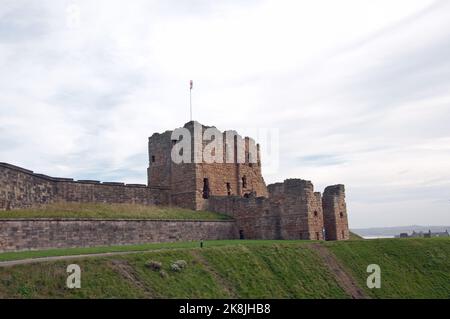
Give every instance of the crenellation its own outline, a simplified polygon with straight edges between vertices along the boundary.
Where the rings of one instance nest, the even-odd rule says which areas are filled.
[[[334,186],[329,186],[325,189],[322,202],[323,202],[324,220],[325,231],[328,240],[345,240],[349,239],[349,232],[347,210],[345,199],[345,185],[332,185]]]
[[[10,210],[43,205],[61,201],[76,202],[123,203],[132,203],[148,205],[151,204],[169,204],[168,190],[161,188],[150,188],[145,185],[126,185],[123,183],[115,183],[101,182],[89,180],[82,180],[74,181],[73,179],[61,178],[55,178],[40,174],[11,165],[2,163],[0,166],[0,210]]]
[[[78,180],[48,176],[5,163],[0,163],[0,210],[11,210],[39,206],[61,201],[91,203],[126,203],[146,205],[171,205],[198,210],[208,210],[227,214],[234,219],[228,223],[234,225],[221,234],[221,238],[316,240],[349,240],[348,218],[344,185],[328,186],[323,193],[315,191],[312,181],[300,179],[290,179],[267,186],[262,175],[260,146],[251,137],[242,137],[235,131],[220,131],[191,120],[180,129],[153,134],[148,140],[148,157],[149,161],[147,185],[116,182],[102,182],[94,180]],[[79,233],[102,226],[105,222],[70,224],[65,231],[56,231],[46,237],[45,230],[59,224],[41,222],[37,229],[32,229],[33,223],[16,225],[12,221],[7,231],[21,229],[33,239],[46,241],[44,247],[86,245]],[[105,242],[136,243],[139,235],[133,232],[146,232],[145,227],[154,227],[154,224],[140,223],[134,225],[124,222],[118,225],[120,233],[110,232],[111,227],[106,227]],[[142,242],[158,240],[188,240],[196,237],[177,228],[184,224],[168,221],[164,235],[142,237]],[[174,161],[172,157],[178,153],[185,161]],[[186,131],[193,138],[186,143],[184,135]],[[191,228],[203,231],[204,224]],[[188,146],[186,150],[178,147],[184,143]],[[215,238],[209,231],[205,238]],[[14,247],[13,242],[3,249]],[[211,155],[207,162],[203,156]],[[0,231],[0,241],[5,236]],[[207,131],[206,139],[202,138]],[[27,242],[23,247],[31,245]]]

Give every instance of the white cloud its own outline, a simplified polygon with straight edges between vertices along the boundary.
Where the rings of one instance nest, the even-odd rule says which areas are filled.
[[[194,79],[194,117],[201,122],[224,129],[247,127],[278,127],[281,134],[281,165],[278,173],[266,176],[266,181],[272,182],[291,177],[310,178],[319,190],[331,183],[346,183],[352,227],[401,224],[405,223],[450,224],[449,181],[450,60],[450,5],[445,1],[418,0],[376,1],[347,0],[289,1],[229,1],[221,3],[206,1],[134,1],[124,6],[122,1],[52,0],[37,2],[4,0],[0,9],[0,159],[48,174],[80,178],[109,179],[146,183],[147,135],[180,126],[188,120],[188,80]],[[74,19],[71,5],[78,5],[80,16]]]

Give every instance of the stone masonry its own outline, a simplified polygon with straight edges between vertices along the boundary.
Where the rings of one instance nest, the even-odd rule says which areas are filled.
[[[234,221],[198,221],[164,220],[96,220],[52,219],[20,219],[18,220],[1,220],[0,225],[0,252],[39,249],[66,248],[120,245],[127,245],[156,242],[194,241],[207,240],[219,240],[233,238],[237,235]]]
[[[269,198],[251,196],[247,198],[232,196],[228,197],[218,196],[211,197],[208,201],[209,210],[227,214],[234,218],[241,238],[252,239],[277,239],[294,240],[298,239],[309,240],[339,240],[348,239],[348,227],[345,209],[341,206],[339,213],[335,214],[341,221],[335,224],[334,220],[326,219],[322,206],[322,200],[320,192],[314,192],[312,182],[298,179],[291,179],[281,183],[269,185]],[[327,199],[333,197],[339,203],[339,197],[327,195]],[[338,187],[344,192],[341,184],[330,188]],[[338,229],[340,236],[336,236],[336,229]],[[344,212],[343,218],[339,215],[341,211]]]
[[[117,203],[133,203],[146,205],[155,204],[169,204],[169,199],[168,190],[163,187],[157,187],[151,188],[146,185],[117,183],[102,183],[98,181],[75,181],[72,179],[51,177],[33,172],[19,167],[4,163],[0,163],[0,210],[9,210],[36,206],[48,204],[59,201],[76,202]]]
[[[100,221],[73,221],[44,220],[0,221],[0,249],[31,249],[41,247],[57,247],[60,240],[64,247],[115,244],[127,244],[158,241],[210,239],[234,239],[238,238],[259,239],[349,240],[348,218],[346,206],[344,185],[328,186],[322,195],[314,190],[313,184],[309,181],[298,179],[288,179],[283,182],[266,186],[261,170],[260,147],[249,137],[243,138],[234,131],[221,132],[213,127],[204,126],[197,122],[189,122],[179,129],[154,134],[149,138],[148,147],[149,156],[148,185],[114,183],[51,177],[5,163],[0,163],[0,210],[11,210],[49,204],[57,201],[111,203],[133,203],[145,205],[172,205],[198,210],[204,209],[227,214],[233,217],[234,221],[221,224],[200,221],[196,223],[182,222],[131,221],[127,220],[104,223]],[[209,149],[215,161],[207,161],[201,156]],[[174,162],[173,153],[184,156],[182,162]],[[186,132],[195,138],[187,141],[181,132]],[[209,129],[214,129],[216,133],[204,138]],[[33,246],[28,237],[39,243]],[[179,145],[189,146],[180,150]],[[221,147],[210,148],[213,144]],[[13,230],[20,232],[13,235]]]
[[[330,186],[325,189],[323,197],[323,202],[324,224],[327,235],[327,240],[345,240],[349,239],[349,230],[347,212],[346,204],[345,199],[345,189],[344,185],[337,185],[333,186]]]
[[[254,140],[248,137],[243,138],[233,131],[218,132],[216,137],[223,140],[222,163],[194,162],[196,156],[204,154],[205,149],[212,140],[204,137],[205,130],[212,127],[202,125],[197,122],[189,122],[182,128],[188,131],[192,137],[189,156],[190,162],[177,164],[171,160],[173,147],[182,141],[176,132],[170,131],[160,134],[155,133],[149,140],[149,155],[148,182],[151,187],[170,187],[171,204],[198,210],[202,209],[229,214],[234,217],[240,232],[240,237],[256,239],[294,239],[317,240],[341,240],[349,238],[344,185],[339,185],[327,187],[322,201],[321,192],[315,192],[312,182],[298,179],[289,179],[284,182],[266,186],[261,171],[261,161],[259,147]],[[226,162],[227,145],[226,144],[226,135],[231,132],[234,137],[233,153],[234,159],[233,163]],[[244,163],[237,162],[239,142],[244,146]],[[250,148],[254,145],[256,151],[256,160],[251,162]]]
[[[226,132],[220,132],[220,137],[223,141],[223,149],[220,163],[207,163],[203,161],[199,164],[194,162],[195,156],[202,153],[204,149],[210,141],[200,138],[208,127],[195,122],[189,122],[184,127],[192,137],[190,155],[190,163],[183,163],[177,164],[172,161],[172,147],[180,141],[178,136],[174,135],[172,130],[161,134],[155,133],[149,140],[149,154],[148,185],[152,187],[169,187],[171,191],[171,204],[193,209],[207,209],[207,196],[226,196],[231,195],[244,196],[254,192],[259,196],[267,196],[268,192],[261,171],[261,164],[259,152],[259,147],[254,140],[247,137],[243,138],[235,132],[231,132],[234,137],[234,158],[232,163],[227,163]],[[237,146],[240,142],[246,147],[243,155],[245,162],[237,163]],[[257,151],[257,158],[254,163],[250,163],[250,154],[249,149],[253,145]],[[208,195],[205,196],[205,185],[208,185]]]

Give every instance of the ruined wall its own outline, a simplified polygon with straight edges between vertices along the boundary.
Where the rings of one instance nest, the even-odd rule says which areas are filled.
[[[32,173],[34,172],[19,167],[4,163],[0,163],[0,210],[8,210],[16,208],[30,207],[37,204],[47,204],[53,202],[56,197],[56,187],[55,182],[44,176]]]
[[[163,220],[103,220],[43,219],[28,219],[26,220],[1,220],[0,225],[0,252],[40,249],[84,247],[141,244],[145,243],[187,241],[237,239],[238,235],[234,221],[185,221]]]
[[[150,188],[145,185],[134,185],[119,183],[102,183],[94,181],[88,182],[56,182],[56,197],[58,201],[96,203],[114,203],[152,205],[168,205],[169,198],[167,190],[154,188]]]
[[[262,176],[259,147],[254,140],[248,137],[243,138],[234,131],[228,131],[222,132],[216,131],[221,138],[223,147],[221,156],[218,163],[205,163],[197,164],[197,174],[196,179],[197,189],[203,190],[204,182],[205,177],[209,181],[210,193],[211,196],[244,196],[253,193],[258,197],[268,197],[267,187]],[[202,141],[202,151],[212,141],[208,140]],[[197,201],[200,203],[204,202],[203,196],[197,196]],[[227,145],[227,134],[232,137],[229,142],[233,145]],[[202,133],[209,127],[201,125]],[[241,145],[243,149],[242,155],[238,149]],[[231,164],[229,157],[227,160],[227,152],[230,152]]]
[[[177,164],[172,161],[172,148],[178,141],[179,137],[172,138],[173,131],[167,131],[161,134],[155,133],[149,139],[149,154],[148,185],[151,187],[165,187],[169,189],[170,204],[177,206],[193,209],[197,209],[196,202],[196,182],[195,184],[196,169],[194,163],[183,163]],[[192,153],[191,160],[192,162]]]
[[[334,185],[326,188],[324,192],[322,201],[323,203],[324,223],[327,240],[345,240],[349,239],[349,232],[347,211],[345,199],[345,189],[344,185]]]
[[[154,204],[169,204],[169,194],[167,190],[162,188],[150,188],[145,185],[114,183],[101,183],[97,181],[75,181],[72,179],[56,178],[36,173],[19,167],[4,163],[0,163],[0,210],[4,210],[26,208],[47,204],[58,201],[79,202],[110,203],[120,203],[141,204],[145,205]]]
[[[281,207],[281,221],[282,237],[285,239],[306,239],[323,240],[323,215],[321,205],[321,200],[320,193],[315,193],[312,182],[299,179],[287,179],[275,192],[274,196],[270,195],[271,200],[280,203]]]
[[[236,222],[236,227],[242,239],[282,239],[280,223],[279,207],[275,204],[270,202],[267,198],[250,196],[246,198],[235,196],[226,197],[224,196],[213,196],[207,201],[209,210],[226,214],[232,217]]]
[[[149,139],[148,150],[149,159],[148,178],[148,186],[161,187],[171,187],[171,152],[172,146],[171,137],[172,131],[167,131],[161,134],[156,133],[152,135]]]
[[[245,238],[252,239],[284,239],[293,240],[297,239],[312,240],[324,240],[324,223],[321,197],[321,193],[315,192],[311,182],[298,179],[291,179],[279,184],[269,185],[269,198],[250,196],[249,198],[245,198],[234,196],[227,197],[223,196],[213,196],[208,201],[208,209],[217,212],[225,213],[233,217],[236,221],[237,228]]]

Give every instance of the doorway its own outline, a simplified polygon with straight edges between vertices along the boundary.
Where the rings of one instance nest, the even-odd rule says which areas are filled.
[[[203,183],[203,192],[202,190],[203,199],[208,199],[210,195],[210,191],[209,182],[208,178],[204,178]]]

